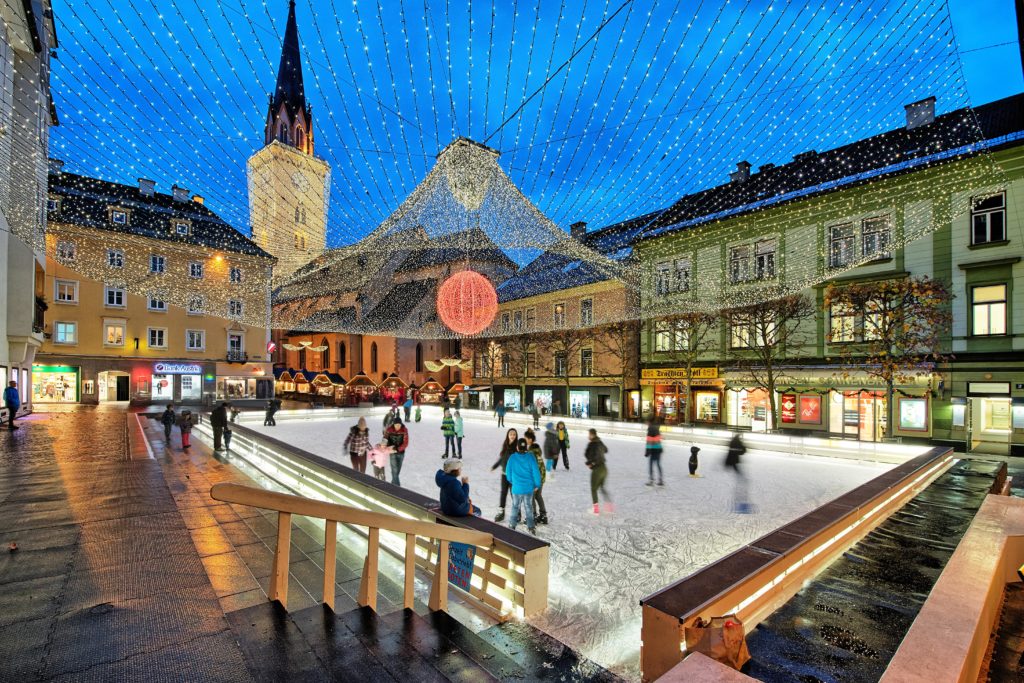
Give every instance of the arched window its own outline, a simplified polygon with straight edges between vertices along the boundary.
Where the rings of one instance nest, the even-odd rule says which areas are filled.
[[[372,342],[370,348],[370,369],[371,373],[376,373],[378,370],[378,354],[376,342]]]
[[[305,138],[304,132],[301,126],[297,126],[295,132],[295,143],[296,147],[304,148]]]
[[[417,343],[415,351],[415,371],[418,373],[423,372],[423,351],[421,343]]]
[[[330,346],[326,338],[322,338],[320,346],[326,347],[322,353],[322,365],[321,369],[324,371],[330,371]]]
[[[337,353],[338,357],[339,371],[343,371],[347,364],[346,353],[346,347],[345,343],[339,341],[337,345]]]
[[[307,351],[305,346],[298,351],[299,357],[299,369],[306,369],[306,359]]]
[[[288,143],[288,130],[286,125],[283,121],[279,123],[278,134],[278,139],[283,142]]]

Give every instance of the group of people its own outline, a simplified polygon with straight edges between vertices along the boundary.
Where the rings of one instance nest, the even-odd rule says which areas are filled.
[[[213,431],[214,451],[220,451],[229,450],[233,433],[232,426],[240,412],[229,402],[223,401],[210,414],[210,424]],[[191,447],[190,439],[192,429],[198,420],[189,409],[183,408],[180,413],[175,413],[173,406],[169,404],[161,415],[160,420],[164,428],[165,442],[169,444],[173,428],[177,426],[180,432],[182,449],[187,449]]]
[[[180,431],[181,443],[183,449],[188,449],[191,447],[190,440],[191,431],[195,423],[195,419],[192,412],[188,409],[182,409],[181,414],[176,414],[172,405],[168,404],[161,416],[161,422],[164,428],[165,444],[169,444],[173,428],[177,426]]]
[[[373,444],[365,417],[360,417],[356,425],[351,428],[342,447],[348,452],[353,469],[365,474],[368,460],[372,465],[374,477],[382,481],[386,481],[386,467],[391,466],[391,483],[400,486],[400,474],[409,442],[409,433],[395,405],[385,414],[381,439]]]

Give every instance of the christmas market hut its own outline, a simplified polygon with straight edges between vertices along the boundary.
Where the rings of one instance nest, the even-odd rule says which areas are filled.
[[[372,401],[377,389],[376,383],[364,373],[360,372],[354,376],[347,382],[346,386],[347,404],[354,405],[360,402],[367,402]]]
[[[275,395],[280,397],[295,391],[294,375],[295,371],[291,369],[278,368],[274,368],[275,382]]]
[[[438,404],[442,403],[445,393],[445,389],[442,384],[436,381],[433,377],[429,377],[419,389],[419,394],[420,402],[426,404]]]
[[[448,399],[456,408],[460,408],[464,406],[466,402],[462,395],[468,387],[467,385],[461,382],[455,382],[447,388],[446,392]]]
[[[395,373],[392,373],[380,383],[377,388],[381,401],[388,404],[393,403],[397,403],[401,404],[405,399],[406,390],[408,389],[408,384]]]

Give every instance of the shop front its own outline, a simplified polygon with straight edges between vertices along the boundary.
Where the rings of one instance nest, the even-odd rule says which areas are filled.
[[[425,404],[442,404],[446,395],[444,387],[432,377],[429,377],[419,389],[419,402]]]
[[[64,365],[33,365],[32,372],[32,403],[77,403],[80,397],[79,393],[81,372],[80,367]]]
[[[275,394],[280,397],[286,394],[294,392],[295,388],[295,384],[293,374],[295,371],[281,368],[274,368],[275,382]]]
[[[665,422],[671,424],[686,422],[716,424],[723,422],[723,396],[724,386],[718,375],[718,367],[693,367],[690,384],[692,399],[687,406],[686,393],[686,368],[645,368],[641,370],[641,391],[645,415],[656,414]]]
[[[371,402],[376,394],[376,383],[364,373],[360,372],[354,376],[347,383],[345,392],[346,400],[349,405],[357,405],[361,402]]]
[[[144,369],[141,374],[135,372],[137,390],[140,396],[144,394],[144,388],[148,384],[150,401],[159,402],[183,402],[200,403],[203,397],[204,367],[201,363],[167,361],[154,363],[148,376]]]
[[[216,400],[236,401],[253,400],[265,401],[275,397],[275,386],[274,371],[270,362],[226,363],[217,362],[216,367]]]
[[[456,382],[447,388],[446,392],[449,400],[456,408],[461,408],[467,403],[463,395],[468,386],[460,382]]]

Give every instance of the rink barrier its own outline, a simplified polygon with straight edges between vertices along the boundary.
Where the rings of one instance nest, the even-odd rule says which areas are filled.
[[[233,435],[231,453],[221,456],[229,463],[236,457],[286,491],[310,498],[427,522],[444,524],[485,533],[493,536],[493,546],[477,548],[469,591],[450,586],[469,605],[498,620],[538,615],[547,609],[550,552],[548,542],[480,517],[446,517],[438,511],[438,501],[323,458],[256,431],[236,421],[232,426]],[[434,580],[438,557],[442,549],[430,539],[416,536],[415,564]],[[379,540],[380,548],[404,561],[406,551],[405,540],[401,534],[382,531]],[[212,445],[212,431],[206,418],[193,428],[193,435]],[[360,525],[345,525],[360,536],[369,536]],[[355,413],[365,416],[366,410]]]
[[[686,577],[642,599],[641,670],[643,681],[654,681],[678,665],[686,655],[684,629],[699,617],[706,619],[736,613],[749,631],[792,597],[811,579],[957,462],[950,447],[937,447],[900,465]]]

